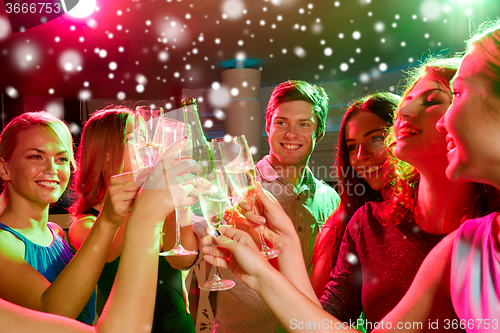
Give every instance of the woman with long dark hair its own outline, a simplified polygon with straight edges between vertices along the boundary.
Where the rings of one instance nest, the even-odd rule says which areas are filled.
[[[341,123],[335,156],[334,168],[338,179],[337,188],[341,200],[339,206],[326,221],[316,241],[313,253],[313,268],[310,278],[314,289],[318,298],[322,294],[330,273],[334,267],[346,225],[354,214],[357,209],[361,207],[368,201],[382,201],[383,197],[381,192],[383,171],[382,167],[385,161],[384,144],[387,129],[393,125],[394,111],[400,100],[399,96],[389,93],[377,93],[360,98],[350,106],[344,115]]]

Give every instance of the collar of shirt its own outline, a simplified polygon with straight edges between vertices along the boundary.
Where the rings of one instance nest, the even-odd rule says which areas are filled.
[[[316,187],[315,179],[309,167],[306,167],[305,171],[305,175],[302,184],[297,188],[292,185],[286,181],[283,177],[281,177],[269,162],[268,159],[268,155],[267,155],[257,163],[256,168],[260,174],[262,178],[269,182],[278,181],[282,183],[289,188],[293,188],[293,192],[298,195],[302,192],[307,190],[311,191]]]

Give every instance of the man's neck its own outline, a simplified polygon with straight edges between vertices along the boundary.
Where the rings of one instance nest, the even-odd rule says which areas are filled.
[[[290,166],[282,165],[278,160],[274,159],[269,155],[268,161],[278,174],[281,177],[286,181],[291,184],[296,188],[303,184],[306,174],[307,164],[294,165]]]

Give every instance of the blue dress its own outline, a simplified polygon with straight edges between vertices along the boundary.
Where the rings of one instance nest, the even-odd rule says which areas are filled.
[[[47,247],[35,244],[18,232],[7,226],[1,223],[0,224],[0,228],[11,233],[22,241],[25,245],[25,255],[24,260],[41,274],[51,283],[55,280],[72,258],[73,256],[72,250],[66,242],[48,226],[53,236],[53,242]],[[91,297],[77,319],[82,322],[91,325],[95,316],[95,305],[96,295],[94,291]]]

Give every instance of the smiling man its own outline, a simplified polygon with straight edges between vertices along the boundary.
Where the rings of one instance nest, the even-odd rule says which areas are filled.
[[[256,164],[257,179],[263,187],[276,197],[293,222],[300,239],[305,262],[310,273],[313,245],[320,228],[337,206],[340,197],[332,188],[316,178],[307,166],[310,157],[316,145],[325,134],[325,127],[328,111],[328,96],[322,88],[303,81],[285,81],[274,89],[266,110],[266,130],[270,147],[269,154]],[[220,273],[236,282],[236,287],[218,293],[217,314],[215,319],[214,332],[285,332],[258,294],[249,289],[228,271],[224,270]]]

